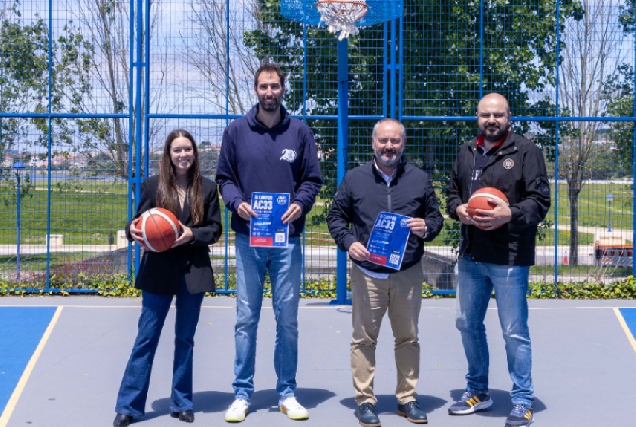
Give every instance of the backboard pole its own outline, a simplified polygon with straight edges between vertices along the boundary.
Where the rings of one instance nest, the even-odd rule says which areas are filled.
[[[348,52],[348,39],[346,38],[338,42],[338,150],[337,182],[339,186],[344,177],[347,169],[348,149]],[[347,253],[338,249],[337,260],[336,289],[336,299],[330,302],[331,305],[350,305],[352,301],[347,299]]]

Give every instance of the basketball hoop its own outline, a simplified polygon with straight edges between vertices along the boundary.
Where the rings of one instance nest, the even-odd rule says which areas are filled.
[[[359,34],[356,22],[362,19],[366,14],[368,10],[368,6],[364,0],[320,0],[316,2],[316,6],[321,17],[320,22],[324,22],[327,26],[330,33],[335,33],[340,32],[338,39],[341,40],[350,36]]]
[[[340,40],[350,36],[358,34],[358,28],[367,27],[403,17],[404,11],[404,0],[280,0],[280,6],[281,14],[287,19],[309,25],[316,26],[324,22],[332,33],[340,32],[339,36]]]

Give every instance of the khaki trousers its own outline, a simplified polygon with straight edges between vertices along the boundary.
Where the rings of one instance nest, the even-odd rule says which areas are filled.
[[[351,269],[352,307],[352,321],[353,329],[351,345],[351,365],[356,404],[371,403],[375,405],[377,401],[373,391],[373,386],[375,371],[375,352],[382,319],[387,310],[395,341],[395,358],[397,370],[397,380],[396,395],[399,405],[415,400],[417,383],[419,378],[420,348],[418,338],[418,323],[422,300],[422,287],[423,277],[421,261],[407,270],[390,274],[387,279],[378,279],[367,276],[354,264]]]

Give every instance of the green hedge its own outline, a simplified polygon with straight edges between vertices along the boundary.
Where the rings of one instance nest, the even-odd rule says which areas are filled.
[[[44,292],[45,283],[37,281],[18,284],[0,278],[0,296],[54,295],[70,295],[69,290],[97,291],[97,295],[109,297],[137,297],[141,296],[141,291],[131,286],[128,275],[124,274],[110,275],[88,275],[81,273],[72,277],[52,275],[50,285],[51,291]],[[623,279],[610,284],[579,282],[575,283],[531,283],[529,289],[529,298],[540,299],[636,299],[636,279],[632,276]],[[336,298],[335,280],[320,279],[306,282],[304,291],[301,295],[305,298]],[[423,283],[422,292],[422,298],[433,298],[454,297],[454,295],[436,295],[430,285]],[[266,280],[265,289],[265,297],[271,297],[270,284]],[[221,288],[224,284],[222,277],[217,276],[217,287]],[[230,290],[234,289],[235,277],[230,277]],[[206,296],[214,296],[221,295],[210,293]]]

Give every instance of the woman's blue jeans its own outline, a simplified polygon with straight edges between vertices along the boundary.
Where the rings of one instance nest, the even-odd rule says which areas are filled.
[[[257,331],[262,304],[265,275],[267,271],[271,281],[273,309],[276,321],[276,337],[274,353],[274,366],[277,377],[276,390],[281,398],[293,396],[296,385],[297,360],[298,356],[298,323],[297,319],[300,294],[300,276],[302,265],[302,258],[299,237],[289,237],[288,248],[258,248],[249,246],[249,237],[238,233],[235,238],[237,281],[237,320],[235,328],[235,340],[236,352],[234,369],[235,377],[233,384],[235,396],[249,400],[254,391],[254,383]]]
[[[509,373],[513,383],[511,395],[513,404],[522,403],[532,405],[534,398],[534,390],[531,375],[531,343],[528,325],[528,307],[526,297],[528,287],[529,267],[500,265],[473,261],[467,254],[458,260],[456,320],[456,325],[461,334],[465,354],[468,362],[467,389],[480,393],[488,391],[489,355],[484,320],[493,288],[497,304],[497,309],[505,343]]]
[[[138,333],[122,381],[119,391],[115,409],[117,413],[137,417],[142,416],[145,412],[145,407],[153,362],[162,329],[173,298],[173,295],[154,294],[143,290],[142,297],[142,309],[138,324]],[[192,409],[193,389],[193,357],[194,337],[204,293],[190,294],[183,280],[176,297],[175,348],[173,366],[173,378],[170,408],[171,412],[180,412]]]

